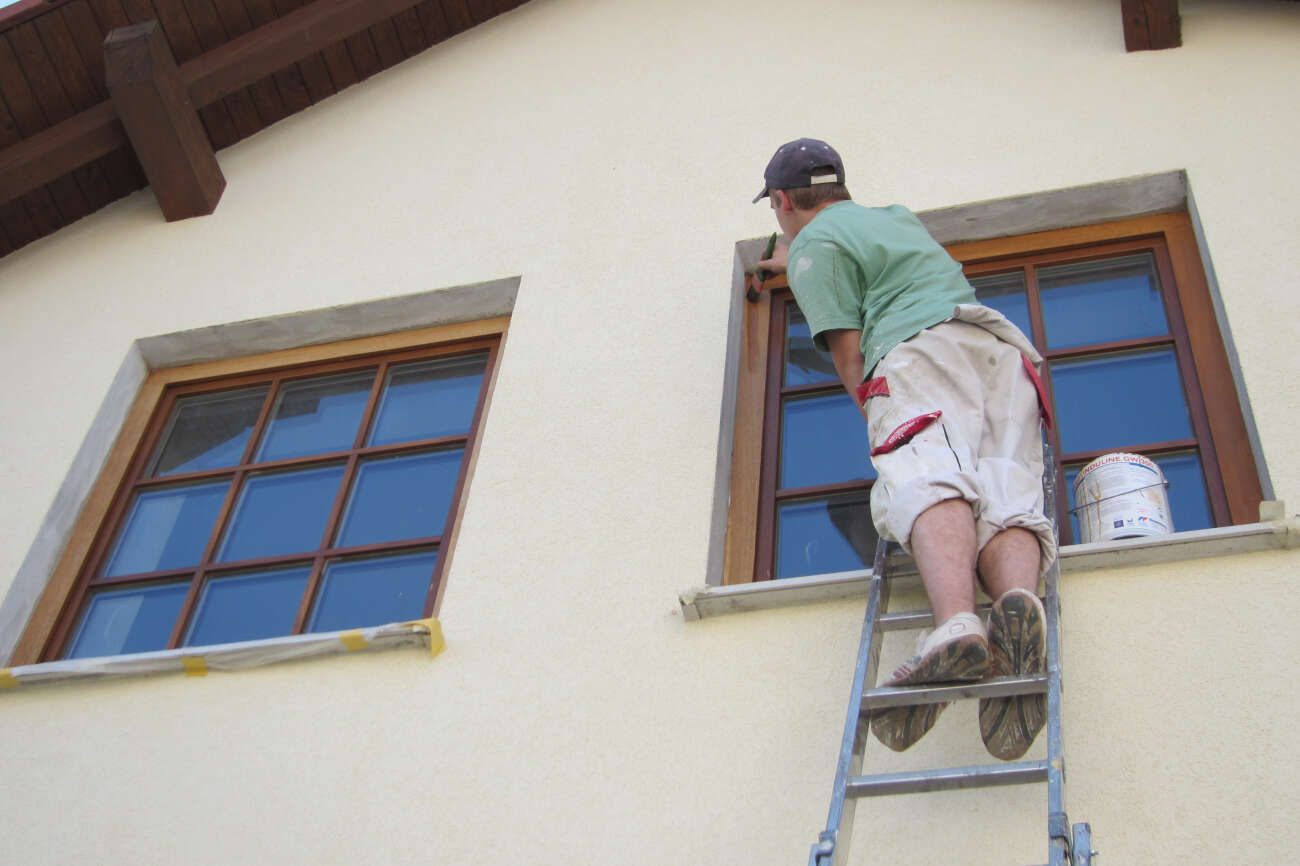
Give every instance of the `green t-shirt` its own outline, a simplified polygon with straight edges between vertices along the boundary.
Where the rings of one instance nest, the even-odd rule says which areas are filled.
[[[787,278],[819,348],[826,350],[823,332],[832,329],[863,329],[861,345],[867,375],[891,348],[933,325],[952,317],[955,305],[976,303],[973,290],[964,277],[960,265],[932,238],[917,217],[901,204],[872,209],[846,200],[823,208],[798,234],[789,248]]]

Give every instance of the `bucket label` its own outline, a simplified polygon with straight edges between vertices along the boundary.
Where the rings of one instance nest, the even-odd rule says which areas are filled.
[[[1081,470],[1075,481],[1074,492],[1081,543],[1097,541],[1168,534],[1173,530],[1164,476],[1158,465],[1141,455],[1116,453],[1099,457]]]

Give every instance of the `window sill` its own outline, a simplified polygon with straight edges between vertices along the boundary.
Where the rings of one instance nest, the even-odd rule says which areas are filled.
[[[0,669],[0,691],[36,684],[183,672],[186,676],[204,676],[210,671],[232,671],[282,662],[363,650],[382,650],[416,647],[428,649],[432,658],[445,648],[440,622],[435,618],[339,632],[298,635],[252,641],[124,655],[57,661]]]
[[[1261,503],[1261,522],[1146,538],[1065,546],[1060,555],[1063,575],[1114,567],[1130,567],[1252,552],[1300,547],[1300,518],[1286,516],[1281,502]],[[711,586],[688,590],[678,596],[684,618],[690,621],[727,614],[803,605],[866,596],[871,570],[867,569],[726,586]],[[910,582],[919,588],[918,575],[910,558],[900,554],[895,575],[905,585]]]

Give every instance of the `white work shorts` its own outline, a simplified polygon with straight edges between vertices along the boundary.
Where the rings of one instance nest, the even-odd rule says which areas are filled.
[[[1040,543],[1040,574],[1045,573],[1057,553],[1050,522],[1043,516],[1040,384],[1031,362],[1040,358],[1012,325],[992,310],[958,307],[956,317],[927,329],[887,352],[858,392],[867,414],[872,460],[879,476],[871,492],[871,514],[879,534],[908,548],[913,523],[926,509],[946,500],[960,498],[970,503],[975,517],[978,550],[1002,530],[1018,527],[1034,532]],[[994,335],[988,325],[1010,327],[1021,348]]]

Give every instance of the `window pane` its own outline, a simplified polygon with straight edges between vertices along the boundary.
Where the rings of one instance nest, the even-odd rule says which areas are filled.
[[[165,649],[189,588],[189,582],[147,587],[105,591],[94,595],[73,638],[66,658],[78,658],[103,656]]]
[[[468,433],[476,407],[487,362],[487,353],[472,356],[437,360],[396,366],[389,372],[369,444],[378,445]]]
[[[369,460],[361,463],[339,535],[338,546],[350,546],[442,535],[459,471],[464,449],[459,449]]]
[[[257,457],[260,462],[351,449],[353,445],[374,377],[374,370],[364,372],[286,383],[278,394],[270,423]]]
[[[261,639],[290,634],[310,573],[310,566],[296,568],[243,574],[237,576],[208,579],[203,589],[184,645],[193,646]]]
[[[237,391],[183,398],[177,401],[149,475],[165,475],[192,472],[235,465],[239,463],[268,389],[262,386]]]
[[[227,562],[315,550],[319,547],[344,469],[342,464],[301,471],[254,475],[247,479],[239,497],[217,561]]]
[[[968,281],[974,287],[977,299],[983,304],[1000,312],[1019,328],[1024,334],[1032,340],[1032,330],[1023,271],[1018,271],[1010,274],[992,275],[972,278]]]
[[[782,449],[779,488],[787,489],[873,478],[875,474],[868,457],[869,447],[865,421],[847,394],[839,391],[830,395],[787,399],[783,404],[782,423]]]
[[[788,503],[779,505],[777,519],[777,543],[775,576],[779,578],[868,568],[874,551],[876,533],[871,519],[868,493],[862,492]]]
[[[229,480],[143,492],[137,495],[104,571],[106,577],[190,567],[199,563],[226,494]]]
[[[327,565],[316,608],[307,629],[312,632],[331,631],[401,622],[420,618],[428,595],[438,551],[422,551],[403,555],[332,561]]]
[[[1206,486],[1199,456],[1195,453],[1181,453],[1150,458],[1160,466],[1168,483],[1167,493],[1169,498],[1172,522],[1176,531],[1188,531],[1214,527]]]
[[[808,324],[796,304],[790,303],[786,307],[785,372],[784,386],[791,386],[839,380],[830,354],[822,351],[814,345]]]
[[[1048,347],[1054,349],[1168,334],[1168,326],[1152,256],[1148,253],[1098,261],[1040,268],[1037,272]]]
[[[1126,447],[1193,437],[1190,416],[1173,349],[1159,349],[1052,363],[1051,368],[1062,447],[1064,453]]]

